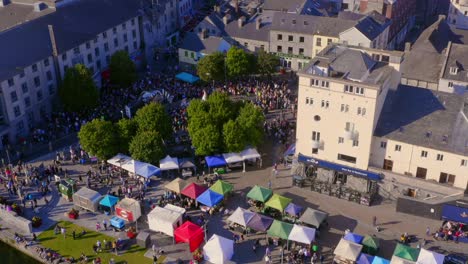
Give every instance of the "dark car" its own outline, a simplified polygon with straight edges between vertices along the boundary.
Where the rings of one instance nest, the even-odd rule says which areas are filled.
[[[468,256],[459,254],[450,254],[446,256],[444,260],[444,264],[468,264]]]

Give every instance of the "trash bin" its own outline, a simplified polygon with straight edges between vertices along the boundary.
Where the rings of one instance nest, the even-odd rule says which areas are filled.
[[[151,242],[150,235],[147,231],[140,231],[136,238],[137,245],[144,248],[148,248],[151,246]]]

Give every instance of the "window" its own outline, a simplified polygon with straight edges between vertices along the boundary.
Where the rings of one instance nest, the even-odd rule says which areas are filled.
[[[356,87],[356,94],[360,94],[363,95],[364,93],[364,88]]]
[[[327,81],[322,81],[321,85],[322,83],[322,87],[324,87],[328,88],[329,86],[329,82]]]
[[[309,25],[308,21],[305,21],[303,22],[304,26],[305,26]]]
[[[8,86],[11,87],[14,85],[14,81],[11,77],[9,80],[8,78]]]
[[[456,75],[458,72],[458,67],[450,67],[450,74],[452,75]]]
[[[294,25],[296,24],[296,20],[294,18],[292,21],[293,26]]]
[[[359,141],[357,140],[353,140],[353,142],[352,146],[354,147],[358,147],[359,145]]]
[[[345,104],[341,104],[341,106],[340,111],[343,112],[345,111]]]
[[[65,53],[63,54],[62,55],[62,59],[63,61],[67,60],[67,54]]]
[[[46,74],[47,80],[50,81],[54,78],[53,77],[51,71],[47,71]]]
[[[309,97],[306,97],[305,103],[308,104],[309,104],[310,100],[309,101]]]
[[[134,41],[133,44],[133,49],[137,50],[136,49],[138,48],[137,41]]]
[[[132,30],[132,37],[135,38],[136,38],[136,30]]]
[[[80,52],[79,47],[77,47],[73,49],[73,53],[75,54],[79,54]]]
[[[94,38],[93,43],[97,43],[98,42],[98,38],[96,38],[98,37]]]
[[[319,46],[320,48],[321,44],[321,38],[317,38],[316,41],[316,46]]]
[[[18,97],[16,91],[14,91],[10,93],[11,101],[13,103],[17,101],[18,101]]]
[[[40,85],[40,79],[37,75],[34,79],[34,83],[36,87],[39,87]]]
[[[90,49],[91,47],[89,40],[87,43],[86,41],[86,43],[85,46],[86,44],[86,49]]]
[[[191,58],[194,58],[195,57],[194,54],[195,56],[194,52],[191,52],[190,56],[191,54]]]
[[[349,112],[349,105],[345,105],[345,112]]]
[[[288,35],[288,40],[289,42],[293,42],[293,38],[294,39],[292,35]]]
[[[24,100],[25,107],[27,108],[31,106],[31,101],[29,97],[25,97]]]
[[[362,108],[362,116],[365,116],[366,112],[366,108]]]
[[[43,95],[41,90],[37,91],[37,100],[40,101],[42,100],[43,96]]]
[[[53,95],[55,92],[55,88],[53,84],[50,84],[48,87],[49,95]]]
[[[468,160],[464,159],[462,159],[461,162],[461,166],[468,166]]]
[[[33,64],[32,66],[32,70],[33,72],[37,72],[38,69],[37,64]]]
[[[343,137],[339,137],[338,140],[339,145],[340,144],[344,143],[344,138]]]
[[[389,60],[389,56],[383,55],[382,54],[381,61],[383,62],[387,62],[388,64]]]
[[[448,87],[451,87],[449,88],[453,87],[453,82],[448,82]]]
[[[100,54],[100,52],[99,47],[96,47],[95,50],[95,55],[97,58]]]
[[[353,91],[353,86],[347,85],[345,85],[344,88],[344,92],[352,93]]]
[[[327,45],[331,44],[332,43],[332,39],[327,39]]]
[[[293,47],[288,47],[288,54],[292,54],[293,52]]]
[[[115,35],[117,33],[117,29],[115,26],[112,30],[113,34]]]
[[[359,107],[357,109],[357,114],[360,115],[361,115],[362,111],[362,109],[363,108]]]
[[[92,63],[93,61],[92,54],[91,53],[87,55],[87,57],[88,63]]]
[[[277,46],[277,52],[281,53],[282,51],[282,46]]]
[[[108,43],[104,43],[104,48],[105,52],[108,52],[109,51],[109,47]]]
[[[354,157],[342,154],[338,154],[338,155],[337,159],[343,161],[355,164],[356,162],[356,158]]]
[[[428,152],[423,150],[422,152],[421,150],[421,157],[426,158],[427,158],[428,154]]]
[[[278,34],[277,36],[277,40],[282,40],[282,34]]]
[[[123,36],[124,42],[128,42],[128,38],[126,32]]]
[[[22,120],[20,121],[16,124],[17,131],[17,135],[22,133],[24,130],[24,123]]]
[[[320,141],[320,132],[313,131],[312,134],[312,140],[315,141]]]
[[[119,43],[118,45],[118,39],[116,38],[114,38],[114,47],[118,47]]]
[[[395,151],[396,151],[400,152],[401,150],[401,145],[395,145]]]
[[[135,18],[131,19],[131,25],[134,26],[135,24],[135,19],[133,19]]]
[[[126,23],[124,22],[122,25],[122,29],[124,29],[125,31],[126,27]]]
[[[319,80],[310,79],[310,86],[319,86]]]
[[[14,113],[15,117],[19,117],[21,115],[21,111],[19,106],[18,105],[14,107]]]
[[[299,48],[299,54],[302,55],[304,54],[304,49],[303,48]]]
[[[46,65],[46,67],[50,65],[49,59],[48,58],[43,61],[44,65],[45,67]]]
[[[96,62],[96,67],[99,71],[100,70],[102,66],[101,67],[101,62],[102,61],[98,60]]]
[[[442,154],[437,154],[437,159],[436,157],[437,161],[443,161],[444,155]]]
[[[28,87],[26,82],[21,85],[23,94],[28,92]]]
[[[107,37],[107,32],[103,32],[102,35],[105,40]]]
[[[383,141],[380,142],[380,147],[384,149],[386,149],[387,146],[387,142]]]
[[[128,45],[127,47],[126,45],[124,49],[128,54],[129,50]]]
[[[327,108],[329,108],[329,101],[326,101],[325,106]]]
[[[302,36],[299,37],[299,42],[302,43],[305,41],[305,38]]]

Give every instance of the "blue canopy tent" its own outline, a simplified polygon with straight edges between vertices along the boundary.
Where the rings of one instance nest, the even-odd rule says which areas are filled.
[[[293,203],[289,203],[287,207],[285,208],[284,212],[290,215],[295,217],[299,217],[302,211],[303,211],[303,207]]]
[[[178,79],[185,82],[192,84],[200,80],[200,78],[189,73],[185,72],[182,72],[176,75],[177,80]]]
[[[223,195],[213,191],[209,189],[208,189],[195,199],[197,200],[196,201],[209,207],[212,207],[218,204],[222,201],[224,197]]]
[[[364,238],[363,236],[356,234],[349,232],[351,233],[346,234],[344,237],[344,239],[358,244],[362,244],[361,243]]]
[[[111,195],[107,195],[102,199],[101,200],[99,204],[104,207],[108,207],[110,210],[111,211],[113,210],[114,206],[118,203],[119,199],[120,198]]]
[[[148,179],[149,178],[152,176],[159,175],[161,174],[161,170],[157,167],[151,164],[145,163],[136,168],[136,174],[143,177]]]
[[[227,163],[223,156],[219,155],[215,155],[217,156],[206,156],[205,159],[207,165],[209,169],[219,167],[223,167],[227,166]]]
[[[372,263],[370,264],[390,264],[390,261],[386,259],[382,258],[378,256],[375,256],[373,259]]]
[[[364,253],[361,253],[358,258],[356,262],[356,264],[371,264],[374,262],[372,262],[374,258],[375,257]]]

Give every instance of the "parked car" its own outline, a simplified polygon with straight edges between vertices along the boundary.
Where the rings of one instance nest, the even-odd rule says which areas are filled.
[[[448,254],[445,258],[444,260],[444,264],[468,264],[468,256],[460,254]]]

